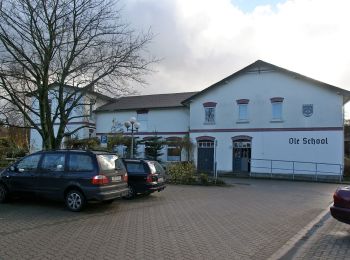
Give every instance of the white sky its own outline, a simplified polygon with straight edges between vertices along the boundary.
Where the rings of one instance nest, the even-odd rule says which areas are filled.
[[[124,16],[135,28],[143,30],[150,29],[156,35],[149,49],[150,53],[162,59],[154,68],[155,72],[147,77],[148,85],[137,90],[143,94],[181,92],[201,90],[257,60],[261,59],[271,63],[342,88],[350,90],[350,0],[230,0],[122,0]]]

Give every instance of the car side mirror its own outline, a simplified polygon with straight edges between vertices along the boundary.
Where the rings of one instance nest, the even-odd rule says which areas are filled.
[[[9,170],[13,172],[17,171],[16,170],[16,167],[14,166],[10,166]]]

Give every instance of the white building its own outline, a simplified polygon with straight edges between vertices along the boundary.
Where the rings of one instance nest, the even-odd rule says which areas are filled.
[[[199,171],[213,172],[216,164],[217,172],[233,172],[315,174],[338,174],[342,172],[344,149],[343,124],[343,106],[350,99],[350,92],[259,60],[199,92],[123,97],[96,109],[96,135],[103,139],[116,134],[116,126],[123,127],[122,123],[134,116],[141,125],[136,137],[140,139],[156,134],[168,140],[188,135],[194,144],[192,158]],[[162,161],[185,160],[185,150],[180,154],[172,146],[164,148]],[[144,156],[144,147],[140,147],[140,156]]]
[[[92,91],[87,91],[80,99],[81,93],[78,88],[66,85],[64,89],[64,95],[73,95],[69,100],[70,103],[75,99],[79,98],[79,104],[72,111],[70,115],[71,120],[68,123],[65,129],[66,136],[75,137],[83,139],[96,136],[95,133],[96,126],[95,122],[96,120],[95,115],[93,112],[95,109],[107,103],[114,101],[115,99],[109,97],[99,93]],[[37,130],[31,128],[30,141],[30,152],[38,151],[42,149],[42,139],[40,135]],[[49,100],[51,108],[51,113],[54,117],[57,107],[57,94],[58,88],[53,85],[49,93]],[[58,119],[54,123],[54,131],[56,135],[59,126]],[[40,118],[34,118],[34,122],[38,124],[40,123]],[[38,107],[38,103],[34,101],[33,103],[35,107]],[[68,103],[67,106],[71,106]]]

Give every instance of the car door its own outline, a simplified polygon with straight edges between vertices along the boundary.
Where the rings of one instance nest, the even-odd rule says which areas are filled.
[[[43,155],[37,176],[36,180],[35,189],[36,187],[36,192],[43,196],[51,198],[58,198],[61,196],[63,188],[64,188],[65,182],[64,174],[66,166],[66,152],[48,152]]]
[[[24,158],[14,165],[14,167],[10,167],[7,171],[6,178],[11,191],[20,192],[35,192],[35,180],[38,169],[39,162],[41,158],[41,154],[34,154],[28,156]]]

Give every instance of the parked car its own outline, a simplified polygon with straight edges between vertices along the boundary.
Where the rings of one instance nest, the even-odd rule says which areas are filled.
[[[56,150],[52,151],[42,151],[32,154],[21,159],[0,173],[0,202],[5,202],[13,194],[25,194],[30,193],[52,199],[65,201],[66,207],[72,211],[81,211],[88,201],[98,201],[111,202],[116,198],[124,196],[128,194],[127,173],[121,160],[114,154],[97,151],[69,150]]]
[[[132,199],[138,194],[144,194],[148,195],[156,191],[160,192],[165,189],[165,172],[162,166],[156,161],[147,160],[141,159],[123,159],[124,164],[126,168],[128,175],[128,184],[129,192],[125,198]]]
[[[330,211],[332,216],[339,221],[345,223],[350,224],[350,187],[342,187],[337,189],[333,196],[334,203],[332,207],[331,205]]]

